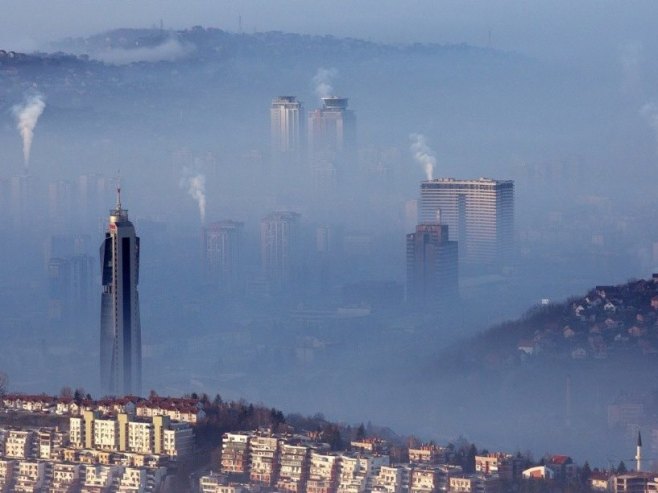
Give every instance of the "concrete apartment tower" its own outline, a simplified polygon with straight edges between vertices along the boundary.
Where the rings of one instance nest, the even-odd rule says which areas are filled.
[[[268,282],[270,289],[275,292],[280,291],[291,286],[296,279],[301,254],[300,235],[300,215],[294,212],[286,211],[272,213],[262,218],[260,232],[261,259],[264,277]]]
[[[142,373],[141,332],[137,285],[139,281],[139,250],[140,242],[133,225],[128,218],[128,211],[122,208],[120,192],[118,187],[116,207],[110,211],[108,230],[100,249],[102,280],[100,359],[101,389],[107,395],[117,395],[140,394]]]
[[[203,243],[204,271],[207,277],[207,281],[218,288],[223,292],[228,293],[236,292],[241,286],[241,256],[243,223],[227,220],[212,223],[203,229]]]
[[[308,118],[308,148],[316,186],[322,189],[335,187],[337,183],[345,180],[347,176],[353,174],[356,161],[357,150],[356,119],[354,112],[348,108],[348,97],[322,97],[322,107],[310,112]]]
[[[458,300],[458,247],[457,242],[448,240],[448,226],[441,224],[438,219],[436,222],[417,225],[414,233],[407,234],[406,241],[407,281],[407,299],[410,303],[428,307],[432,306],[439,307]]]
[[[514,183],[510,179],[505,181],[483,178],[472,180],[458,180],[451,178],[440,178],[421,182],[419,213],[420,223],[430,223],[434,221],[438,210],[441,214],[441,222],[449,227],[450,239],[458,242],[460,263],[481,266],[487,264],[493,265],[503,263],[512,258],[514,230]]]
[[[276,161],[291,161],[297,163],[301,160],[304,148],[304,128],[303,107],[301,102],[297,101],[294,96],[279,96],[272,101],[270,110],[271,126],[271,146],[272,158]]]

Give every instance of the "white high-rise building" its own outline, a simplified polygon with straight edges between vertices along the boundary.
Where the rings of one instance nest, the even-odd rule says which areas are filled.
[[[225,292],[234,292],[241,287],[241,259],[243,223],[228,220],[212,223],[203,229],[203,240],[204,268],[208,281]]]
[[[293,96],[280,96],[272,101],[270,112],[271,122],[271,144],[272,158],[276,161],[290,161],[293,163],[299,163],[303,155],[304,145],[304,134],[303,127],[304,123],[303,112],[303,105]]]
[[[272,290],[277,291],[290,286],[295,280],[298,274],[301,252],[299,224],[300,214],[293,212],[283,211],[269,214],[261,220],[261,256],[263,272]]]
[[[141,333],[138,292],[137,287],[139,280],[139,250],[140,242],[133,225],[128,218],[128,211],[122,208],[120,198],[120,189],[117,189],[117,207],[110,211],[108,230],[100,250],[102,271],[101,338],[100,356],[101,384],[103,392],[112,395],[140,394],[142,370]]]
[[[504,262],[510,258],[513,250],[514,220],[514,183],[510,179],[505,181],[483,178],[472,180],[458,180],[451,178],[440,178],[421,182],[419,216],[420,223],[432,223],[439,222],[449,227],[449,240],[458,242],[460,263],[480,265],[495,262]]]

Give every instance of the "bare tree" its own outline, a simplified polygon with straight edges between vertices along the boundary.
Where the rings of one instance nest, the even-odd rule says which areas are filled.
[[[8,377],[6,373],[0,371],[0,397],[4,396],[6,394],[8,387],[8,381],[9,383]]]

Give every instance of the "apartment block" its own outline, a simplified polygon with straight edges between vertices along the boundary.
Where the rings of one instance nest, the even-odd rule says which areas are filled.
[[[279,466],[280,442],[279,438],[268,436],[255,436],[251,438],[250,445],[251,468],[250,469],[250,482],[268,487],[273,487],[278,480]]]
[[[231,475],[242,475],[246,479],[249,473],[249,466],[250,462],[249,451],[249,445],[250,435],[243,433],[224,433],[222,443],[222,451],[220,465],[220,469],[223,473]]]
[[[310,448],[302,445],[292,445],[283,443],[280,447],[280,456],[279,460],[280,464],[279,473],[279,477],[277,483],[277,489],[283,492],[298,493],[302,493],[306,491],[306,485],[310,455]]]
[[[52,483],[50,489],[50,493],[73,493],[77,491],[80,485],[80,471],[82,466],[78,464],[58,463],[54,463],[52,469]]]
[[[391,493],[401,493],[403,486],[403,471],[401,467],[391,466],[382,466],[380,469],[379,474],[374,478],[372,492]]]
[[[310,460],[309,474],[307,482],[307,493],[331,493],[335,491],[338,484],[340,456],[332,454],[324,454],[312,450]]]
[[[40,492],[46,478],[46,463],[35,460],[20,460],[15,467],[15,477],[13,487],[11,491],[19,493],[33,493]]]

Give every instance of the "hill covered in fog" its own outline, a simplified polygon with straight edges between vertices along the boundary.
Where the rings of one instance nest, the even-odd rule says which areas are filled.
[[[540,365],[546,363],[604,361],[606,365],[614,361],[627,363],[633,361],[658,362],[658,279],[648,280],[632,280],[625,284],[614,286],[598,286],[580,297],[574,297],[562,303],[541,305],[531,309],[517,320],[500,324],[450,350],[445,360],[459,369],[476,368],[502,369],[526,365]]]

